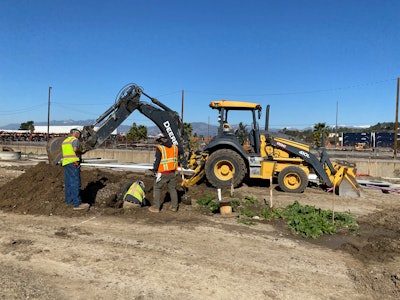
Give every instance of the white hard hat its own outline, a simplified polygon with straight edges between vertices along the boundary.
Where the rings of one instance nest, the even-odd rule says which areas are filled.
[[[81,132],[78,128],[74,128],[70,130],[70,133],[79,132],[77,133],[81,134]]]
[[[161,140],[159,139],[165,138],[164,134],[160,133],[156,136],[156,140]]]

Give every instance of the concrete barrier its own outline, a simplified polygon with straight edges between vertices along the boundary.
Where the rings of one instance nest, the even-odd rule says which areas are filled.
[[[375,177],[386,178],[400,178],[400,160],[396,159],[381,159],[367,158],[348,157],[344,158],[337,158],[338,161],[343,160],[356,164],[357,174],[367,175]],[[92,150],[85,154],[83,158],[93,158],[112,159],[122,163],[126,162],[133,163],[153,163],[155,151],[139,150],[115,149],[99,149]],[[24,154],[43,155],[47,155],[45,146],[39,145],[6,145],[15,151],[19,151]],[[331,154],[331,160],[335,162],[335,157]]]
[[[17,151],[0,151],[0,160],[17,160],[21,158],[21,152]]]
[[[357,174],[360,175],[367,175],[375,177],[384,178],[400,178],[400,161],[396,159],[377,159],[349,158],[345,160],[356,164]],[[330,159],[334,162],[334,157]]]
[[[100,149],[95,149],[88,152],[83,155],[83,159],[93,158],[112,159],[122,163],[126,162],[133,163],[151,163],[154,161],[155,151],[143,150],[114,149],[106,149],[98,148]],[[6,145],[15,151],[19,151],[25,155],[47,155],[46,148],[45,146],[33,145]]]
[[[114,149],[96,149],[88,152],[83,155],[83,159],[92,158],[113,159],[119,162],[140,163],[153,163],[155,155],[155,151],[139,150]]]

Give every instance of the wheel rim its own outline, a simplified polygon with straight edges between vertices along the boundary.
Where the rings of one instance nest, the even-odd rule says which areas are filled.
[[[222,181],[226,181],[232,179],[235,172],[235,168],[233,164],[230,162],[226,160],[224,160],[217,163],[216,162],[214,169],[214,173],[217,179]]]
[[[291,189],[296,189],[300,187],[301,183],[301,179],[298,174],[292,173],[288,173],[284,178],[284,182],[285,186]]]

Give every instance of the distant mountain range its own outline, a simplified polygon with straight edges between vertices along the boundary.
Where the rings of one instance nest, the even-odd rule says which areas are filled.
[[[218,130],[218,126],[214,125],[210,125],[206,123],[202,122],[193,122],[192,125],[193,130],[192,135],[196,133],[198,136],[202,136],[207,137],[216,135]],[[50,124],[52,126],[73,126],[75,125],[80,126],[84,126],[94,124],[96,120],[87,119],[89,120],[71,120],[51,121]],[[9,130],[18,130],[21,124],[14,123],[0,127],[0,129]],[[157,135],[160,131],[157,126],[147,126],[148,135]],[[118,133],[127,133],[132,126],[126,125],[120,125],[117,130]],[[34,122],[34,126],[47,126],[47,122]]]
[[[216,135],[218,130],[218,125],[210,125],[204,122],[191,122],[193,130],[192,135],[196,134],[197,136],[212,137]],[[53,120],[50,122],[52,126],[84,126],[97,123],[94,119],[88,119],[86,120],[63,120],[59,121]],[[21,124],[13,123],[4,126],[0,126],[0,130],[18,130]],[[147,126],[147,131],[149,136],[156,135],[161,132],[160,131],[157,126]],[[382,128],[388,129],[390,124],[386,122],[382,123],[379,123],[373,127],[375,131],[384,131]],[[118,127],[117,132],[123,134],[128,132],[132,125],[122,125]],[[339,128],[353,128],[356,130],[371,128],[372,127],[368,125],[364,126],[350,126],[340,125]],[[310,127],[305,129],[286,128],[291,131],[298,131],[311,130],[314,128]],[[33,126],[47,126],[47,122],[35,122]],[[269,131],[274,132],[279,132],[283,128],[269,128]],[[236,124],[231,124],[234,129],[239,126]]]

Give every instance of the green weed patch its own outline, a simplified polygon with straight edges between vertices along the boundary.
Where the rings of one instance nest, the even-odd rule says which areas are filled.
[[[247,225],[254,225],[258,224],[252,219],[257,216],[262,220],[269,221],[273,219],[282,219],[286,220],[289,229],[295,234],[305,238],[317,238],[326,234],[331,235],[340,231],[352,234],[357,234],[359,229],[357,222],[352,214],[344,212],[334,212],[331,210],[325,210],[308,205],[301,205],[296,200],[294,203],[282,208],[270,208],[260,204],[258,200],[253,197],[246,196],[242,199],[239,199],[231,202],[232,210],[238,213],[242,217],[237,220],[240,223]],[[214,212],[219,211],[219,205],[214,196],[209,195],[205,195],[205,197],[197,200],[198,204],[206,207],[209,211]]]

